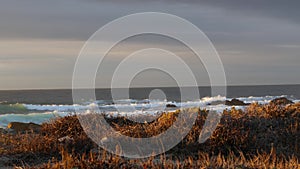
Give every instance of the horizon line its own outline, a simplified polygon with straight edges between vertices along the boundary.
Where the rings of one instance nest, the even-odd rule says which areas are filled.
[[[22,88],[24,89],[20,88],[22,89],[0,89],[0,91],[32,91],[37,90],[35,91],[42,90],[73,90],[73,88]],[[244,84],[238,85],[232,84],[234,85],[226,85],[226,87],[247,87],[264,86],[293,86],[300,85],[300,84],[258,84],[256,85],[252,84],[248,85]],[[175,88],[179,86],[148,86],[142,87],[136,86],[138,87],[130,87],[130,89],[135,89],[152,88]],[[99,87],[97,88],[95,88],[95,90],[99,90],[104,89],[102,90],[108,89],[112,89],[108,87],[102,87],[104,88]],[[93,88],[76,88],[76,90],[86,90],[91,89]],[[196,86],[199,88],[204,87],[212,87],[210,86]],[[126,87],[120,87],[118,88],[114,88],[117,89],[126,89]],[[184,86],[184,88],[193,87],[195,86]],[[222,87],[224,86],[218,85],[214,87]]]

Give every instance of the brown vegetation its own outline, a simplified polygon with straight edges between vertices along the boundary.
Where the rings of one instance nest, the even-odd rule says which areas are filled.
[[[254,103],[249,106],[245,111],[233,109],[229,111],[225,110],[217,128],[206,142],[202,144],[198,144],[198,138],[209,111],[195,109],[198,116],[192,129],[184,139],[178,145],[161,156],[140,160],[131,160],[111,154],[102,149],[98,149],[96,144],[89,139],[83,130],[76,116],[70,116],[56,119],[48,123],[43,124],[40,133],[30,133],[10,135],[11,134],[2,134],[0,138],[0,164],[1,158],[5,158],[3,165],[14,165],[31,168],[145,168],[300,168],[299,160],[300,156],[299,143],[300,129],[300,104],[284,105],[271,104],[261,105]],[[107,122],[122,134],[139,138],[150,137],[161,133],[170,127],[178,117],[179,111],[171,113],[165,113],[161,115],[155,120],[151,122],[142,124],[131,121],[123,117],[105,117]]]

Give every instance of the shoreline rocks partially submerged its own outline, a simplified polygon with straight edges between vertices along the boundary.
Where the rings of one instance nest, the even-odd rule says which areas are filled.
[[[270,103],[278,105],[281,105],[294,104],[294,102],[284,97],[279,97],[281,98],[277,98],[271,101]]]
[[[294,102],[290,100],[285,97],[282,97],[274,99],[269,102],[270,104],[281,105],[294,104]],[[235,98],[231,100],[226,100],[224,104],[228,106],[247,106],[251,104],[249,103],[245,103],[245,102]],[[222,103],[221,101],[220,103]]]
[[[232,99],[231,101],[227,100],[225,101],[225,105],[230,106],[245,106],[250,105],[250,103],[246,103],[240,100],[236,99]]]

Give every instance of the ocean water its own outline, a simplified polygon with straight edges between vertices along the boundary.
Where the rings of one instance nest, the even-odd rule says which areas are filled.
[[[164,100],[152,100],[148,98],[151,91],[158,88],[135,88],[128,90],[130,98],[116,100],[112,101],[111,92],[109,89],[98,89],[95,91],[97,100],[96,102],[85,102],[73,104],[72,99],[72,90],[38,90],[0,91],[0,127],[5,128],[9,122],[17,121],[18,122],[32,122],[40,124],[56,117],[60,117],[70,115],[75,113],[75,109],[83,113],[88,113],[91,111],[95,111],[113,116],[131,116],[149,114],[154,115],[163,111],[173,111],[177,108],[166,108],[166,104],[172,104],[182,108],[198,107],[216,111],[221,113],[225,109],[230,109],[231,107],[223,104],[211,105],[212,102],[229,100],[233,98],[237,98],[247,103],[257,102],[261,104],[265,104],[278,97],[286,97],[296,102],[300,102],[300,85],[274,85],[270,86],[232,86],[227,88],[227,96],[210,96],[210,87],[199,87],[199,91],[201,98],[194,100],[180,100],[180,92],[179,88],[172,87],[170,88],[159,88],[165,93],[166,97]],[[244,109],[244,106],[236,106],[236,108]]]

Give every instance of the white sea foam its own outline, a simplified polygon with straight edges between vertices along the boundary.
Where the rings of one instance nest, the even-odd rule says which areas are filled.
[[[280,96],[270,96],[256,97],[252,96],[248,97],[240,97],[236,99],[238,99],[245,102],[246,103],[251,103],[258,102],[260,104],[266,104],[270,102],[270,101],[275,99],[278,98],[283,97],[287,97],[286,95],[282,95]]]
[[[102,112],[113,112],[119,110],[130,113],[131,114],[135,112],[131,110],[135,110],[143,112],[147,110],[151,111],[159,110],[168,104],[172,104],[178,107],[185,108],[193,107],[210,108],[222,109],[229,108],[229,106],[226,106],[221,103],[218,105],[209,105],[214,102],[219,101],[231,100],[233,98],[228,98],[221,96],[217,96],[213,97],[205,97],[199,100],[182,102],[162,101],[144,99],[146,100],[138,100],[130,99],[118,100],[113,103],[115,104],[107,104],[105,105],[97,103],[103,103],[103,101],[96,101],[96,103],[90,103],[82,105],[75,104],[73,105],[43,105],[23,104],[28,110],[37,111],[48,111],[69,112],[73,112],[76,110],[94,110],[98,108]],[[238,97],[238,99],[247,103],[252,103],[257,102],[260,104],[267,104],[272,100],[281,97],[288,97],[285,95],[280,96],[272,96],[256,97],[252,96],[248,97]],[[299,102],[299,100],[292,100],[295,102]]]
[[[121,116],[150,115],[155,115],[163,111],[173,111],[177,108],[165,108],[166,104],[171,104],[175,105],[179,108],[183,108],[200,107],[203,109],[212,110],[221,113],[226,109],[230,110],[233,106],[227,106],[221,103],[217,105],[209,105],[213,102],[218,101],[223,101],[233,99],[220,96],[214,97],[205,97],[199,100],[182,102],[162,101],[144,99],[146,100],[140,100],[128,99],[115,101],[114,104],[108,104],[108,102],[99,100],[94,103],[85,103],[81,105],[77,104],[71,105],[45,105],[23,104],[24,107],[30,111],[36,111],[40,113],[20,114],[4,114],[0,115],[0,127],[5,127],[8,123],[13,121],[22,122],[33,122],[39,124],[57,116],[65,116],[74,113],[75,111],[79,111],[82,113],[87,113],[97,111],[107,114],[111,116]],[[283,97],[287,97],[284,95],[280,96],[275,96],[253,97],[254,96],[246,97],[240,97],[236,99],[238,99],[248,103],[258,102],[260,104],[265,104],[276,98]],[[234,106],[235,108],[240,109],[244,109],[244,106]],[[300,100],[292,100],[295,102],[300,102]]]

